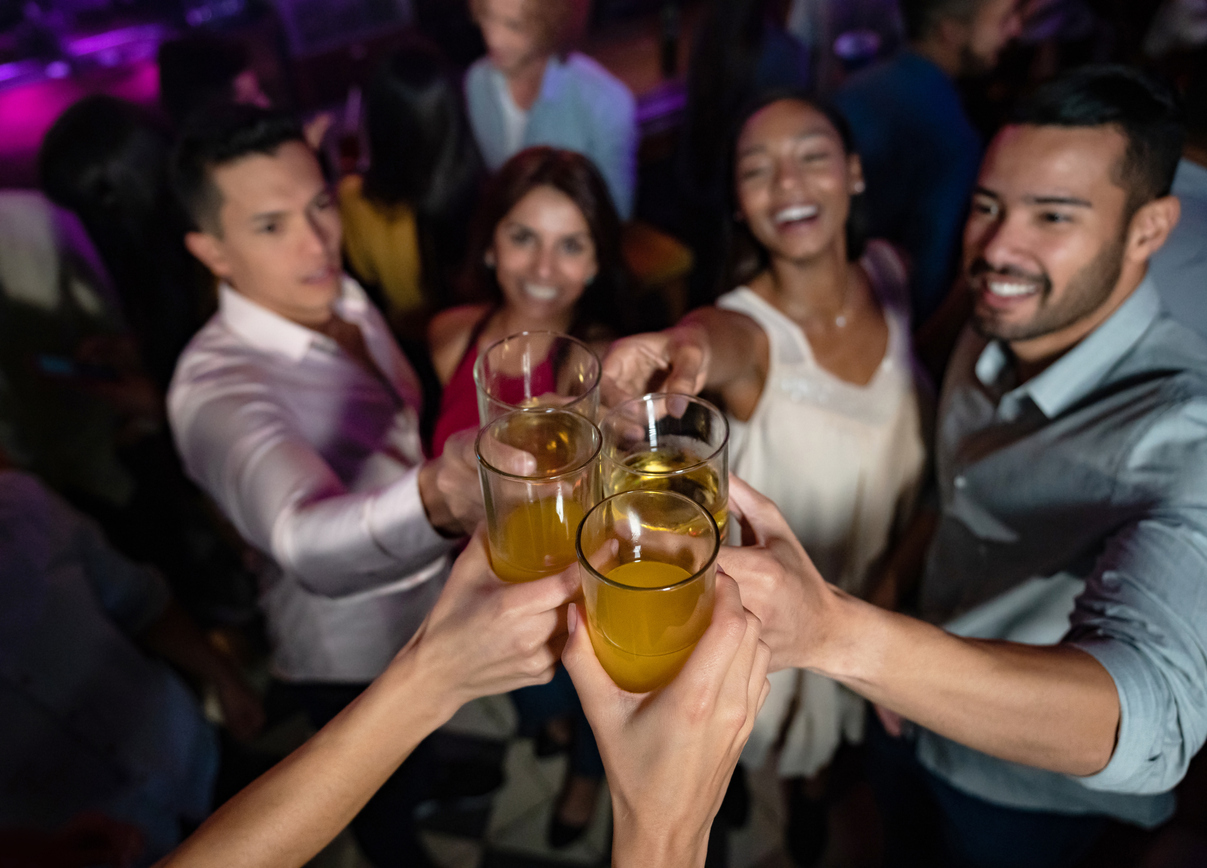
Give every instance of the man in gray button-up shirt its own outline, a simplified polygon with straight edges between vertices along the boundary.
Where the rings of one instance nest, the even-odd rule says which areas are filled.
[[[731,486],[731,506],[754,528],[762,548],[729,550],[719,563],[739,580],[745,605],[761,617],[775,668],[800,665],[833,677],[916,725],[913,774],[936,805],[944,851],[915,864],[1069,865],[1090,841],[1105,815],[1152,827],[1169,816],[1174,788],[1207,735],[1207,344],[1163,313],[1146,265],[1178,220],[1179,202],[1168,194],[1181,147],[1174,101],[1157,86],[1128,69],[1090,67],[1044,86],[996,138],[983,164],[965,234],[964,264],[975,312],[950,364],[937,427],[937,469],[941,510],[918,595],[922,621],[879,610],[824,585],[771,505],[742,485]]]

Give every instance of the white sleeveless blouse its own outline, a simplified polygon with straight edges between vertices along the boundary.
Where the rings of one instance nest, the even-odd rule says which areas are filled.
[[[850,593],[862,596],[875,566],[885,554],[892,537],[912,513],[927,463],[919,394],[921,379],[912,354],[905,269],[895,251],[886,242],[872,241],[860,262],[881,305],[890,332],[884,357],[869,383],[860,386],[841,380],[817,364],[805,334],[792,320],[747,287],[738,288],[718,298],[717,307],[748,315],[764,330],[769,340],[770,363],[762,394],[748,422],[731,418],[730,467],[733,472],[775,502],[825,579]],[[844,736],[852,742],[862,739],[863,701],[827,678],[801,670],[787,670],[771,675],[772,689],[742,758],[745,765],[760,767],[788,723],[778,768],[783,776],[811,775],[827,764]]]

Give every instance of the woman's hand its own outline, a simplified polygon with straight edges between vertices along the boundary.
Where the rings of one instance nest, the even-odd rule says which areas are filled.
[[[577,564],[555,575],[522,584],[505,584],[491,570],[483,526],[476,532],[465,551],[457,559],[441,596],[413,639],[398,656],[414,655],[415,668],[431,683],[437,686],[450,716],[461,704],[482,696],[505,693],[524,686],[550,681],[566,638],[566,604],[580,592]]]
[[[665,331],[635,335],[620,339],[613,343],[604,360],[601,386],[603,403],[608,407],[652,391],[697,394],[707,382],[710,355],[708,336],[704,329],[690,323],[683,323]]]
[[[663,689],[641,696],[618,689],[599,663],[577,604],[568,617],[573,630],[561,658],[575,684],[602,754],[613,802],[615,831],[614,865],[648,868],[682,868],[703,865],[711,823],[769,688],[766,678],[770,650],[759,639],[760,620],[744,609],[736,583],[718,571],[713,620],[679,675]]]

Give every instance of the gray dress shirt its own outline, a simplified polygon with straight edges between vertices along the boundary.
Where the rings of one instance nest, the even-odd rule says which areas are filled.
[[[1117,746],[1105,770],[1082,779],[1000,761],[923,730],[918,733],[918,757],[929,769],[959,789],[1000,805],[1053,812],[1106,814],[1146,826],[1158,824],[1173,811],[1172,792],[1207,735],[1207,343],[1163,313],[1153,281],[1147,279],[1109,319],[1043,373],[1019,386],[1005,347],[966,331],[953,357],[940,408],[936,458],[942,513],[923,581],[920,603],[925,618],[961,635],[1045,644],[1061,642],[1085,649],[1105,667],[1117,686],[1121,711]]]

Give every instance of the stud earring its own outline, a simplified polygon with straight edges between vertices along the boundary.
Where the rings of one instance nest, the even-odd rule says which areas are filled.
[[[864,193],[866,189],[866,185],[863,179],[855,182],[853,186],[853,193],[857,195]]]

